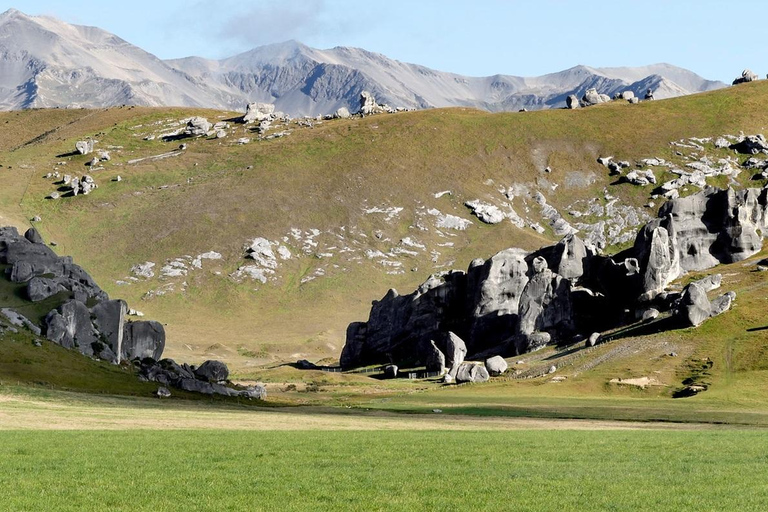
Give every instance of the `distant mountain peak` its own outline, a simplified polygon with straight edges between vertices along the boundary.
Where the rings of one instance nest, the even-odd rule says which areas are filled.
[[[567,70],[538,77],[495,75],[488,77],[469,77],[402,62],[361,48],[340,46],[323,50],[312,48],[294,39],[259,47],[222,60],[213,60],[194,57],[164,61],[102,29],[68,24],[58,19],[41,16],[31,17],[15,9],[9,9],[0,16],[0,109],[66,106],[100,107],[125,104],[207,107],[242,111],[248,102],[257,101],[275,103],[277,108],[294,116],[332,113],[341,107],[356,111],[362,90],[373,92],[379,102],[396,107],[416,108],[466,106],[495,111],[562,107],[568,94],[581,95],[587,88],[594,87],[609,95],[629,89],[639,94],[641,87],[659,87],[657,99],[720,88],[726,84],[706,80],[690,71],[667,64],[658,64],[635,68],[595,68],[580,64]]]

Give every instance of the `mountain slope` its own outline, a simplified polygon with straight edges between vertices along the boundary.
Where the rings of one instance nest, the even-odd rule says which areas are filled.
[[[50,17],[30,17],[13,9],[0,15],[0,109],[51,107],[100,107],[121,105],[206,107],[242,111],[248,101],[276,103],[278,109],[294,116],[328,114],[343,106],[356,112],[360,93],[364,90],[371,91],[379,101],[395,107],[418,108],[468,106],[493,111],[562,107],[568,94],[581,95],[592,86],[609,95],[629,89],[640,95],[648,88],[656,89],[656,98],[672,97],[719,88],[725,84],[706,80],[691,72],[665,64],[636,68],[597,69],[581,66],[540,77],[527,78],[502,75],[486,77],[468,77],[401,62],[358,48],[339,47],[327,50],[313,49],[295,41],[265,46],[219,61],[194,57],[165,61],[101,29],[68,24]]]

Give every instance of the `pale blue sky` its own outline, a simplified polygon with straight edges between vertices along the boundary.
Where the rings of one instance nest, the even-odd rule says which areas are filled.
[[[595,66],[634,66],[666,62],[693,70],[706,78],[730,81],[748,66],[763,77],[768,71],[768,43],[759,22],[768,12],[766,0],[569,1],[435,0],[271,0],[211,0],[207,1],[133,0],[123,2],[82,0],[19,0],[15,2],[0,1],[0,12],[12,7],[29,14],[50,14],[71,23],[99,26],[165,59],[194,55],[218,59],[265,44],[295,39],[314,47],[357,46],[400,60],[467,75],[480,76],[498,73],[531,76],[558,71],[580,64]]]

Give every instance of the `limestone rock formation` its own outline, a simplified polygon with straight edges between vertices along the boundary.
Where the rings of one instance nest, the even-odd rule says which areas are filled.
[[[525,335],[552,330],[563,332],[568,332],[572,330],[570,286],[570,281],[552,272],[548,267],[547,260],[539,256],[532,261],[533,275],[525,287],[521,296],[519,310],[520,321],[518,329],[519,333]]]
[[[576,109],[581,107],[580,101],[576,95],[570,94],[566,99],[566,105],[568,109]]]
[[[697,327],[711,317],[717,316],[730,309],[732,302],[735,297],[735,292],[729,292],[718,297],[712,302],[708,299],[706,289],[706,283],[695,281],[686,286],[683,292],[677,311],[678,318],[687,326]]]
[[[759,79],[758,75],[749,69],[745,69],[742,73],[740,77],[738,77],[733,81],[732,85],[738,85],[738,84],[751,82]]]

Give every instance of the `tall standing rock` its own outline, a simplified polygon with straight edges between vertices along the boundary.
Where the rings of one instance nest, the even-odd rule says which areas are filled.
[[[524,335],[530,335],[535,332],[552,331],[568,332],[572,330],[571,298],[570,293],[570,281],[552,272],[547,266],[547,261],[543,257],[539,256],[533,260],[532,266],[534,274],[526,285],[521,298],[519,312],[520,317],[519,332]]]
[[[468,289],[476,291],[473,299],[471,338],[473,345],[478,348],[485,348],[496,345],[511,335],[518,319],[519,301],[528,280],[528,265],[525,260],[525,252],[515,249],[508,249],[498,253],[478,267],[470,268]]]
[[[120,363],[122,358],[125,318],[128,310],[126,302],[122,300],[102,301],[91,309],[91,315],[93,319],[93,324],[97,332],[101,333],[102,338],[108,345],[117,358],[115,362]]]
[[[431,373],[433,372],[437,372],[441,374],[445,371],[446,363],[445,355],[443,353],[437,346],[434,340],[430,340],[430,342],[425,360],[426,371]]]
[[[460,366],[464,361],[467,354],[467,350],[465,342],[459,337],[452,332],[448,332],[445,337],[446,351],[446,363],[449,367],[448,374],[455,382],[457,372]]]

